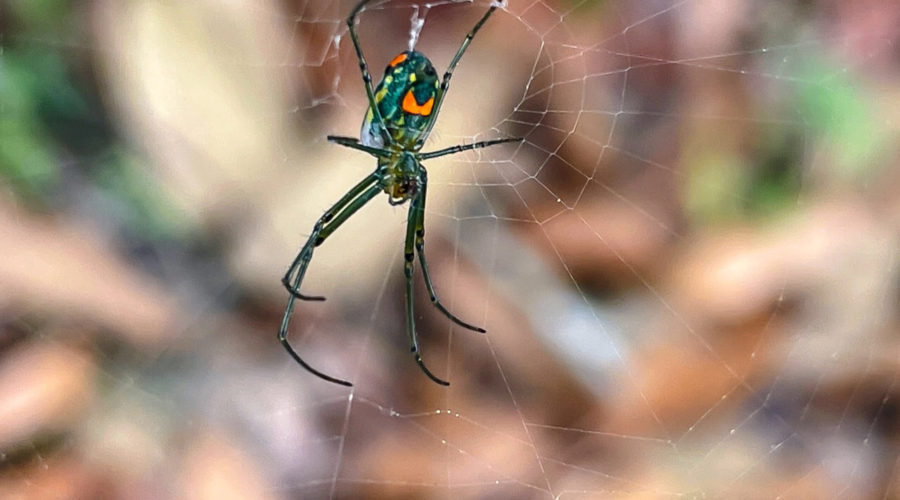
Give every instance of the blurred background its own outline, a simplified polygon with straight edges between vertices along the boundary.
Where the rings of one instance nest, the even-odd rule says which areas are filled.
[[[376,166],[369,156],[325,142],[326,134],[357,135],[367,102],[344,18],[355,3],[312,0],[200,0],[191,2],[88,0],[2,0],[0,21],[0,498],[11,498],[745,498],[900,497],[900,340],[898,238],[900,234],[900,4],[888,1],[596,0],[511,1],[491,18],[464,55],[426,150],[502,136],[523,136],[526,141],[429,161],[426,250],[438,295],[452,312],[488,330],[487,336],[459,329],[433,308],[417,272],[416,317],[424,359],[451,387],[437,386],[421,373],[407,350],[403,302],[402,248],[407,206],[391,207],[379,196],[318,248],[302,290],[329,300],[297,304],[290,332],[293,344],[313,366],[356,385],[351,390],[317,379],[292,361],[275,339],[287,298],[279,280],[322,212]],[[489,3],[374,1],[360,16],[358,33],[374,76],[411,42],[411,26],[425,20],[417,44],[441,72]]]

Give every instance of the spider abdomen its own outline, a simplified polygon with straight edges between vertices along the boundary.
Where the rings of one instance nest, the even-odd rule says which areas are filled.
[[[375,100],[389,135],[400,146],[409,149],[420,143],[428,125],[440,84],[433,66],[426,56],[416,51],[406,51],[395,57],[386,67],[384,76],[375,90]],[[361,142],[366,145],[376,147],[385,147],[379,132],[371,107],[367,112],[361,128]]]

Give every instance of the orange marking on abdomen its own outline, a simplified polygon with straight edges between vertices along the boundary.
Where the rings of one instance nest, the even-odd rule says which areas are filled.
[[[390,67],[394,67],[403,62],[408,58],[408,54],[404,53],[400,53],[402,54],[397,55],[394,59],[390,61],[389,66]]]
[[[434,102],[434,97],[429,98],[424,104],[419,105],[415,98],[413,91],[410,89],[404,97],[402,104],[403,111],[413,114],[424,116],[430,116]]]

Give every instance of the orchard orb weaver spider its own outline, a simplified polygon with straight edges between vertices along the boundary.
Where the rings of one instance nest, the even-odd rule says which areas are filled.
[[[400,205],[410,200],[404,249],[406,288],[406,327],[411,349],[420,368],[434,382],[446,386],[450,384],[429,372],[419,352],[413,312],[413,277],[414,251],[418,256],[427,290],[433,305],[457,325],[481,333],[485,330],[465,322],[448,311],[437,298],[429,274],[424,253],[424,213],[427,185],[427,173],[422,161],[456,153],[508,142],[520,142],[522,138],[505,138],[454,146],[427,153],[419,152],[433,127],[455,68],[475,35],[499,5],[495,2],[468,33],[449,65],[442,79],[438,80],[434,67],[426,56],[412,49],[401,53],[387,65],[384,77],[373,91],[371,78],[355,29],[356,17],[370,0],[361,0],[346,20],[358,60],[369,106],[362,124],[359,140],[350,137],[328,136],[328,141],[370,154],[378,160],[376,169],[351,189],[317,220],[309,237],[281,281],[290,293],[278,337],[284,347],[297,363],[318,377],[340,385],[353,386],[350,382],[329,376],[313,368],[298,355],[287,340],[287,331],[295,300],[323,301],[324,297],[303,295],[299,289],[315,248],[323,243],[335,230],[358,210],[382,191],[388,194],[390,205]]]

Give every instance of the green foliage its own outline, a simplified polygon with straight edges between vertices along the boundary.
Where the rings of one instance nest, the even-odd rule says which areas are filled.
[[[0,82],[0,158],[0,176],[7,179],[13,189],[25,198],[37,199],[45,202],[59,179],[60,170],[55,159],[55,145],[40,116],[40,110],[50,84],[46,72],[55,73],[59,62],[56,58],[14,51],[5,51],[0,61],[0,73],[4,74]]]
[[[805,155],[813,154],[818,176],[842,182],[866,182],[878,167],[877,155],[885,149],[887,133],[874,119],[871,104],[862,88],[842,68],[827,64],[818,56],[811,54],[806,57],[804,75],[795,93],[785,95],[783,100],[773,104],[799,116],[796,123],[766,123],[746,135],[753,140],[746,151],[722,150],[698,151],[688,157],[689,175],[686,187],[686,205],[689,216],[705,223],[742,218],[768,218],[790,212],[799,196],[803,178],[802,166],[810,161]],[[715,141],[706,140],[706,147],[713,149]]]
[[[601,10],[608,0],[565,0],[564,4],[566,4],[576,13],[580,16],[592,15],[592,14]]]
[[[70,17],[73,14],[69,0],[10,0],[10,10],[17,19],[32,32],[56,33],[57,37],[66,26],[72,26]]]
[[[163,192],[148,173],[140,158],[119,146],[113,146],[98,159],[92,176],[97,187],[116,205],[115,216],[120,225],[129,229],[131,233],[150,240],[170,239],[183,234],[186,229],[185,220],[166,199]]]
[[[47,44],[34,41],[72,36],[72,46],[79,46],[77,33],[71,32],[73,24],[67,19],[76,14],[68,2],[60,0],[29,0],[10,3],[12,35],[0,40],[0,184],[9,188],[19,199],[35,208],[46,209],[63,207],[74,190],[88,190],[92,202],[106,207],[112,205],[114,210],[103,210],[103,216],[145,238],[173,236],[180,232],[178,218],[141,162],[118,137],[103,105],[99,92],[91,78],[91,59],[79,51],[72,51],[70,45]]]
[[[688,214],[696,221],[704,223],[737,218],[741,213],[740,199],[734,196],[740,186],[748,184],[747,171],[742,159],[735,155],[730,155],[723,152],[704,151],[697,154],[690,162],[689,174],[687,178],[685,208]]]
[[[709,150],[697,152],[689,161],[690,168],[686,189],[686,209],[690,217],[703,224],[742,219],[772,218],[791,212],[799,196],[802,183],[803,148],[802,133],[794,124],[774,125],[769,124],[758,132],[756,142],[747,155],[731,150],[715,150],[708,146]]]
[[[828,154],[833,157],[829,165],[835,169],[835,173],[844,180],[864,181],[872,172],[875,156],[883,149],[887,135],[883,127],[879,126],[874,119],[872,107],[864,90],[846,71],[812,56],[807,62],[805,81],[811,82],[800,87],[798,98],[801,114],[823,144]]]

